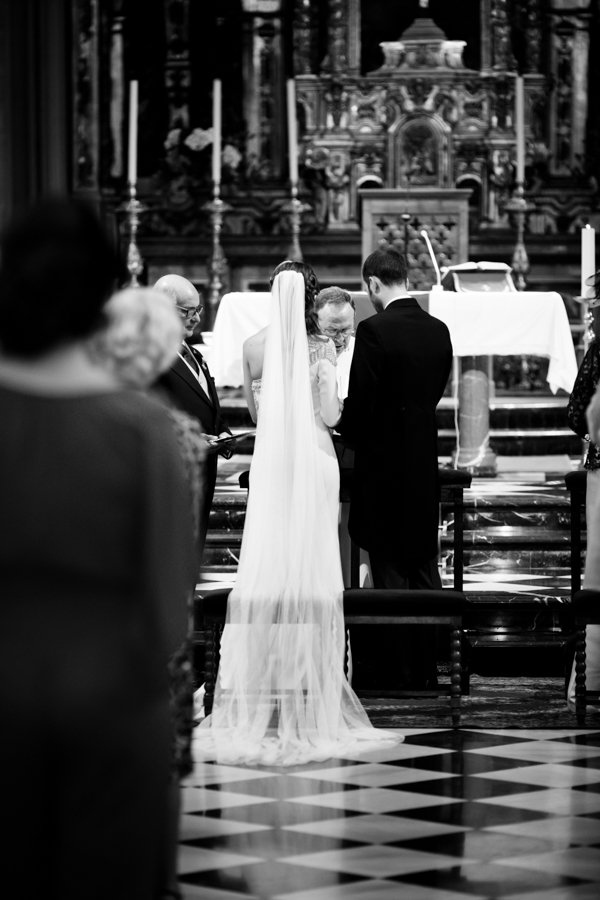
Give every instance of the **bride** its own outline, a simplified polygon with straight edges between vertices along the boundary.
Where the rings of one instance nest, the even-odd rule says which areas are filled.
[[[334,343],[319,334],[313,303],[318,284],[310,266],[286,260],[273,273],[269,326],[244,344],[244,363],[247,401],[257,428],[244,533],[236,583],[230,595],[212,715],[196,730],[195,744],[221,762],[275,765],[291,765],[353,753],[403,739],[398,734],[375,730],[344,675],[345,628],[343,614],[343,584],[338,539],[339,471],[329,429],[339,421],[342,406],[337,393]]]

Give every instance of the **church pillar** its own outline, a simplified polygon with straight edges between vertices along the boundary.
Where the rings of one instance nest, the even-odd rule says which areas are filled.
[[[73,190],[77,195],[99,203],[100,197],[100,108],[99,100],[100,86],[99,82],[100,6],[99,0],[73,0],[73,73],[74,81],[73,104]]]
[[[460,374],[458,392],[458,445],[453,464],[458,468],[467,470],[478,476],[495,475],[497,470],[496,463],[496,455],[489,446],[489,403],[490,391],[489,368],[489,356],[471,356],[460,358]]]
[[[68,32],[69,0],[3,0],[0,4],[0,226],[45,194],[68,193],[69,153],[68,141],[69,131],[67,100],[69,92],[69,73],[68,62],[70,51]]]
[[[551,99],[550,126],[551,146],[551,168],[554,175],[570,175],[575,171],[582,169],[586,150],[585,142],[588,108],[589,25],[590,21],[589,0],[552,0],[551,71],[555,86]]]
[[[267,0],[244,0],[243,6],[247,14],[244,25],[244,59],[243,63],[244,83],[244,117],[247,129],[246,155],[251,171],[262,180],[278,179],[282,176],[283,168],[285,129],[280,126],[285,121],[283,40],[281,12],[281,3]]]

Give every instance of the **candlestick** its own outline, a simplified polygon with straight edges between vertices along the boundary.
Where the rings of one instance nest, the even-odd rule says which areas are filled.
[[[222,120],[222,87],[220,79],[213,79],[213,136],[212,159],[212,180],[215,185],[220,185],[221,179],[221,142]]]
[[[129,120],[128,143],[128,183],[135,184],[137,180],[137,145],[138,123],[138,80],[130,81],[129,89]]]
[[[590,276],[595,274],[596,269],[595,260],[595,229],[588,224],[581,230],[581,297],[585,297],[588,288],[585,282]]]
[[[516,142],[517,184],[523,184],[525,171],[525,132],[524,109],[524,80],[522,76],[517,76],[515,90],[515,114]]]
[[[130,278],[125,285],[129,287],[140,287],[138,277],[143,273],[144,262],[137,244],[137,232],[141,213],[147,209],[137,198],[137,194],[135,182],[130,182],[128,188],[129,200],[120,206],[119,210],[125,212],[129,238],[126,263]]]
[[[295,80],[290,78],[287,82],[287,111],[289,164],[290,180],[293,186],[298,183],[298,140],[296,110],[296,99]]]
[[[524,228],[527,214],[536,207],[525,198],[522,184],[518,184],[512,196],[505,206],[505,210],[514,214],[517,222],[517,238],[511,263],[516,279],[517,290],[523,292],[526,288],[526,277],[530,269],[530,265],[524,242]]]
[[[209,277],[209,291],[205,322],[205,330],[212,330],[222,295],[228,268],[227,260],[221,245],[220,238],[224,214],[233,208],[221,199],[219,185],[215,183],[213,189],[213,200],[201,207],[211,215],[212,237],[212,249],[207,265]]]

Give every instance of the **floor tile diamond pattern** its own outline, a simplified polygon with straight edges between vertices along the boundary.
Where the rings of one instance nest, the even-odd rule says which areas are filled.
[[[552,730],[415,729],[407,733],[405,744],[350,760],[331,760],[289,770],[219,765],[203,758],[183,786],[178,873],[183,900],[249,900],[496,900],[596,900],[600,895],[600,731],[591,729]]]

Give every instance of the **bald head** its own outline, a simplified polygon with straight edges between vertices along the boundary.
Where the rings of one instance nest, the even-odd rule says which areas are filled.
[[[199,302],[199,293],[192,283],[183,276],[176,274],[166,274],[158,279],[155,285],[155,289],[167,294],[174,302],[182,318],[186,338],[192,337],[196,325],[202,311],[202,307]]]

